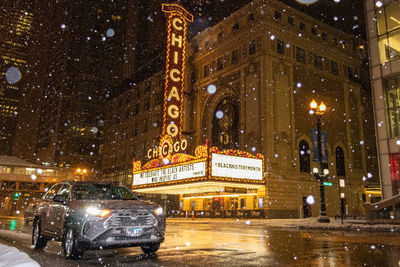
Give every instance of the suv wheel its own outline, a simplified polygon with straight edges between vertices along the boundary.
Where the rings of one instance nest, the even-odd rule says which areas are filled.
[[[71,228],[66,228],[65,234],[64,235],[62,244],[64,251],[65,258],[70,259],[77,259],[81,258],[84,252],[84,250],[81,246],[80,248],[76,238],[76,234],[74,230]]]
[[[35,219],[33,223],[32,238],[32,242],[33,248],[39,250],[44,248],[47,244],[47,239],[41,235],[41,224],[40,219]]]
[[[141,247],[142,251],[146,254],[149,254],[157,252],[160,246],[160,243],[151,243],[149,244],[141,245]]]

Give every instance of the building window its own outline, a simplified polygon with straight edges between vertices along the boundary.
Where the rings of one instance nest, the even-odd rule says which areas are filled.
[[[239,52],[238,50],[234,50],[233,52],[232,50],[231,59],[231,64],[233,65],[239,62],[238,61]]]
[[[216,108],[214,113],[213,124],[213,145],[214,145],[222,149],[233,149],[238,148],[239,118],[239,107],[238,102],[231,98],[226,98],[219,103]]]
[[[145,91],[146,93],[150,92],[151,88],[151,80],[148,80],[146,83]]]
[[[311,32],[313,35],[317,35],[317,29],[313,27],[311,28]]]
[[[308,143],[306,141],[302,140],[299,144],[299,152],[300,168],[300,172],[310,173],[310,151]]]
[[[133,145],[131,146],[130,147],[130,159],[132,160],[136,158],[136,147],[137,146]]]
[[[322,70],[323,68],[323,61],[321,56],[316,54],[314,54],[314,67],[317,69]]]
[[[279,11],[275,11],[274,18],[276,20],[280,20],[281,18],[281,13]]]
[[[383,7],[376,12],[378,34],[378,41],[380,60],[381,63],[389,61],[396,59],[400,57],[400,21],[395,18],[399,18],[400,14],[400,9],[398,3],[393,3],[384,7]]]
[[[284,42],[281,40],[277,39],[277,53],[282,54],[284,54],[285,50],[284,52]]]
[[[147,119],[143,119],[143,123],[142,128],[143,131],[141,132],[146,133],[148,130],[148,120]]]
[[[138,103],[137,103],[134,108],[133,113],[134,115],[138,115],[139,113],[139,108],[140,104]]]
[[[352,67],[347,67],[347,69],[348,79],[351,80],[355,77],[354,76]]]
[[[250,21],[254,21],[254,14],[252,13],[250,13],[248,17],[249,22]]]
[[[386,92],[385,107],[388,120],[389,120],[388,124],[390,132],[390,137],[394,138],[400,136],[400,78],[396,78],[385,81]]]
[[[156,94],[154,101],[154,105],[157,106],[161,104],[163,100],[164,94],[161,92],[160,92]]]
[[[219,32],[218,35],[218,39],[221,39],[223,36],[223,32]]]
[[[306,63],[305,50],[301,48],[297,47],[296,48],[296,61],[304,64]]]
[[[208,77],[209,75],[209,65],[205,65],[204,67],[203,74],[204,77]]]
[[[232,31],[236,31],[239,30],[239,23],[236,23],[232,25]]]
[[[294,26],[294,19],[292,17],[288,17],[287,20],[289,25]]]
[[[224,69],[223,68],[223,58],[218,58],[217,63],[217,71],[220,70]]]
[[[327,34],[324,32],[322,34],[322,38],[323,40],[327,40],[328,38]]]
[[[137,136],[138,134],[138,124],[136,121],[133,125],[132,130],[132,134],[133,136]]]
[[[253,41],[250,41],[249,46],[249,55],[251,55],[256,53],[256,49],[255,40],[251,40]]]
[[[339,147],[337,147],[335,151],[336,159],[336,172],[337,176],[345,176],[345,163],[343,150]]]
[[[300,23],[299,25],[299,29],[302,31],[304,31],[306,27],[304,23]]]
[[[150,99],[148,98],[146,98],[144,102],[144,106],[143,110],[145,111],[149,110],[150,106]]]
[[[332,60],[330,61],[331,65],[330,63],[331,67],[331,73],[335,75],[338,75],[338,63]]]

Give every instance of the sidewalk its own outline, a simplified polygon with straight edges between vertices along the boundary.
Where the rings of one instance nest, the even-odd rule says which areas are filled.
[[[251,219],[211,218],[196,218],[192,219],[178,218],[167,218],[167,224],[179,223],[208,224],[212,223],[233,224],[238,224],[258,226],[264,226],[278,228],[290,228],[295,230],[302,229],[336,230],[344,231],[371,231],[394,232],[400,232],[400,225],[386,224],[370,224],[363,220],[345,219],[342,225],[340,219],[336,220],[332,217],[330,223],[321,223],[317,222],[317,218],[295,219]]]

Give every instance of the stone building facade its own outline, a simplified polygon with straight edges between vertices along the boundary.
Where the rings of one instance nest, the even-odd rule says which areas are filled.
[[[187,64],[184,100],[184,136],[189,142],[188,154],[192,154],[194,148],[198,145],[207,143],[220,149],[236,149],[253,153],[261,153],[265,160],[265,189],[257,191],[258,199],[244,198],[254,210],[262,210],[267,217],[297,217],[317,216],[319,212],[319,183],[314,180],[311,170],[320,164],[313,161],[313,146],[311,138],[311,129],[316,127],[316,121],[309,114],[309,105],[312,99],[325,103],[328,109],[322,120],[322,128],[327,134],[328,167],[332,186],[325,186],[326,203],[328,216],[334,216],[340,213],[340,193],[345,193],[346,214],[356,215],[363,214],[364,189],[368,182],[367,174],[373,158],[368,158],[369,148],[374,139],[366,129],[365,119],[367,115],[364,89],[360,78],[364,53],[362,41],[316,20],[277,1],[253,1],[218,24],[202,32],[189,41],[191,45],[187,52]],[[130,173],[132,158],[145,161],[147,148],[157,145],[162,119],[162,99],[157,101],[163,92],[162,70],[148,79],[130,84],[126,90],[108,103],[104,145],[102,149],[103,176],[104,180],[117,180],[130,184],[132,177]],[[203,211],[210,208],[200,203],[205,199],[196,198],[194,207],[200,207]],[[310,195],[315,197],[315,205],[310,205],[305,201]],[[345,188],[339,188],[339,179],[345,180]],[[180,209],[191,210],[188,204],[182,203]]]

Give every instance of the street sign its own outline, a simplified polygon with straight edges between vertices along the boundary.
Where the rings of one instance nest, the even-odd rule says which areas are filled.
[[[323,182],[323,185],[326,186],[332,186],[332,183],[330,182]]]

